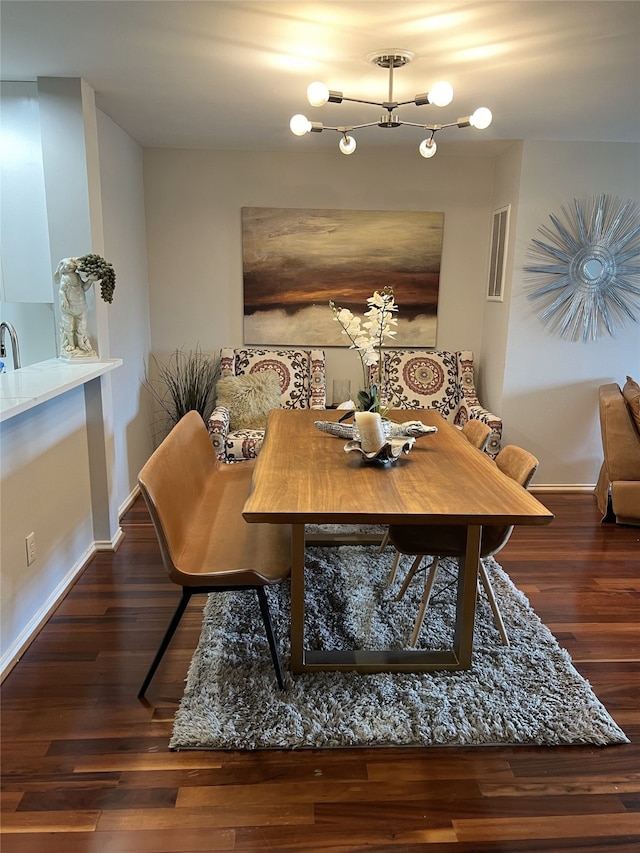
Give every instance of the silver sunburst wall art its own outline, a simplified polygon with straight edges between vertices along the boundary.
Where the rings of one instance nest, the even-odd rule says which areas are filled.
[[[574,199],[572,207],[561,207],[562,216],[550,215],[553,227],[542,225],[538,230],[544,239],[532,239],[527,255],[533,260],[523,268],[530,283],[527,288],[529,299],[540,308],[539,319],[553,331],[570,340],[595,341],[603,328],[613,337],[616,333],[618,325],[630,320],[637,323],[640,310],[640,204],[605,194],[585,199]]]

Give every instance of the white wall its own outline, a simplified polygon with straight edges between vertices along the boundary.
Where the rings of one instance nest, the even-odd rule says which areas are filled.
[[[1,574],[1,623],[0,633],[3,669],[44,617],[87,558],[93,543],[89,465],[84,397],[80,387],[0,424],[0,456],[2,465],[0,490]],[[31,532],[35,532],[37,556],[34,563],[27,567],[25,537]]]
[[[77,129],[71,150],[83,149],[82,157],[71,156],[69,187],[85,194],[78,205],[69,205],[64,222],[58,219],[51,242],[57,252],[75,255],[96,250],[114,264],[117,280],[113,305],[98,305],[93,317],[100,354],[123,357],[124,365],[112,373],[0,424],[1,584],[1,669],[4,675],[96,548],[113,546],[118,537],[117,510],[113,528],[112,508],[125,505],[136,485],[136,476],[151,451],[150,423],[140,386],[149,340],[145,234],[140,147],[105,116],[96,113],[91,90],[80,80],[42,81],[42,89],[49,97],[50,130],[57,120],[55,101],[62,103],[63,115],[74,118],[65,124],[64,133]],[[25,536],[33,530],[36,534],[37,560],[27,568]],[[56,180],[64,186],[64,164],[55,152]]]
[[[540,325],[523,291],[524,254],[540,223],[574,197],[602,191],[638,200],[638,145],[585,144],[537,142],[524,145],[517,142],[498,159],[449,157],[444,152],[425,164],[391,150],[345,158],[333,153],[303,153],[191,151],[144,149],[145,198],[149,253],[152,350],[161,357],[177,347],[201,345],[207,352],[242,343],[242,262],[240,210],[241,206],[443,210],[445,215],[437,342],[440,349],[472,349],[476,354],[476,375],[481,402],[504,419],[504,443],[520,443],[538,456],[541,464],[535,482],[537,486],[590,488],[595,482],[601,458],[596,395],[602,381],[624,382],[625,374],[639,375],[639,325],[627,327],[618,336],[587,344],[562,342]],[[509,261],[504,304],[485,301],[492,210],[511,203]],[[327,379],[350,378],[355,389],[360,385],[359,361],[353,352],[327,349]]]
[[[37,86],[35,82],[1,82],[0,89],[2,120],[0,127],[0,141],[2,152],[0,159],[0,320],[13,324],[18,336],[20,364],[25,366],[56,356],[55,321],[53,307],[53,279],[51,270],[41,143],[41,133]],[[7,372],[13,370],[13,355],[7,334],[7,356],[4,360]]]
[[[602,458],[597,401],[598,385],[609,382],[624,384],[626,374],[640,377],[640,323],[627,323],[613,339],[605,331],[597,341],[565,341],[540,323],[536,308],[526,296],[523,268],[530,260],[526,254],[532,238],[541,238],[538,229],[541,224],[550,225],[549,213],[557,213],[574,200],[605,193],[640,202],[639,145],[631,144],[563,143],[537,141],[524,144],[519,206],[516,233],[502,407],[506,440],[526,447],[541,460],[534,484],[591,485],[595,483]]]
[[[19,360],[22,367],[56,357],[55,313],[53,303],[19,302],[0,302],[0,321],[10,322],[14,327],[18,338]],[[13,358],[8,331],[5,340],[7,355],[4,360],[7,372],[13,371]]]
[[[150,345],[149,305],[141,148],[106,115],[98,111],[97,118],[101,184],[104,254],[116,270],[116,286],[113,301],[107,308],[110,355],[123,359],[123,367],[110,374],[113,398],[116,402],[113,408],[113,430],[115,466],[113,488],[118,508],[125,504],[136,484],[137,474],[152,451],[151,407],[149,398],[141,385]]]
[[[37,86],[36,82],[2,81],[0,85],[0,99],[2,119],[0,126],[0,259],[0,299],[9,302],[52,302],[52,296],[48,236],[48,229],[42,156],[40,116]]]
[[[243,332],[241,212],[242,206],[444,211],[444,231],[437,338],[437,348],[479,350],[488,253],[493,162],[489,160],[438,156],[427,163],[414,152],[400,158],[389,152],[359,154],[351,159],[332,152],[325,154],[144,149],[145,201],[148,234],[152,349],[159,357],[182,345],[192,349],[198,342],[205,351],[216,353],[222,346],[241,344]],[[328,388],[333,378],[351,378],[353,391],[362,385],[358,355],[343,348],[327,349]],[[334,322],[327,306],[327,329]],[[326,293],[327,301],[337,294]]]
[[[501,413],[503,408],[503,386],[512,288],[514,248],[517,230],[523,145],[519,141],[497,159],[494,174],[492,212],[509,206],[509,229],[507,242],[506,265],[503,283],[503,301],[486,301],[484,307],[481,350],[483,370],[477,381],[479,396],[486,408],[493,412]]]

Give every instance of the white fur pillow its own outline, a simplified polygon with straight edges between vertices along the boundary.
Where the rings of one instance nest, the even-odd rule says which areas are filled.
[[[266,370],[250,374],[225,377],[218,380],[216,391],[217,395],[216,405],[228,408],[230,415],[230,430],[262,429],[266,427],[268,411],[281,406],[280,377],[274,370]]]

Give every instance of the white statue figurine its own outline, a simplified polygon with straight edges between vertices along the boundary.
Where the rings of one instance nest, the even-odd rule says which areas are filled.
[[[87,303],[85,293],[92,285],[94,280],[90,278],[83,280],[77,271],[78,265],[78,258],[64,258],[58,265],[54,278],[59,287],[59,304],[61,316],[61,356],[69,358],[83,358],[98,357],[92,347],[87,334]]]

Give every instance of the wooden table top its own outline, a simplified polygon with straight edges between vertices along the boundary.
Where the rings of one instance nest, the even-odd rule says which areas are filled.
[[[423,523],[480,525],[485,524],[547,524],[554,517],[538,500],[500,471],[489,457],[472,446],[460,432],[433,410],[400,410],[389,413],[394,421],[418,420],[438,428],[438,433],[418,437],[409,453],[391,464],[365,463],[360,454],[344,452],[345,440],[323,432],[314,426],[315,420],[336,421],[343,412],[332,410],[317,411],[280,409],[270,412],[265,440],[255,467],[251,491],[242,513],[247,522],[407,524]]]

